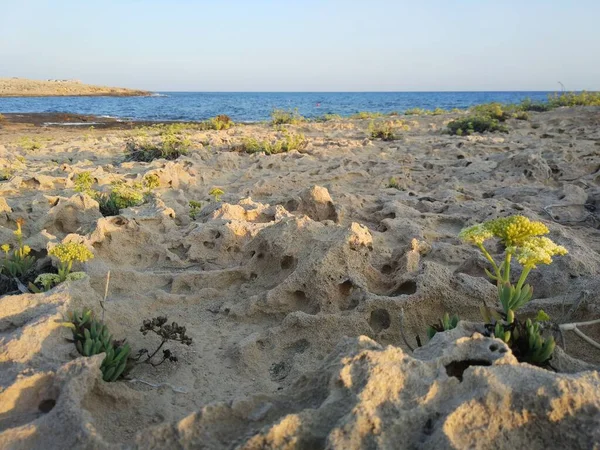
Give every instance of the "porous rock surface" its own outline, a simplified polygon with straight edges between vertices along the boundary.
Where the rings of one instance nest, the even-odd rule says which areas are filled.
[[[193,134],[194,150],[175,161],[123,162],[124,135],[116,130],[85,138],[77,131],[39,131],[47,147],[18,159],[18,142],[5,130],[0,131],[0,142],[10,150],[11,178],[0,183],[0,242],[13,242],[16,218],[25,218],[24,235],[41,264],[48,264],[47,246],[66,239],[85,243],[96,256],[81,267],[90,277],[58,286],[47,293],[0,297],[0,448],[246,448],[590,448],[599,447],[600,389],[597,369],[600,353],[569,332],[565,335],[567,353],[584,361],[573,360],[558,349],[551,363],[556,372],[518,363],[501,341],[483,337],[477,323],[464,322],[453,332],[441,333],[412,354],[401,337],[402,328],[410,344],[448,310],[466,320],[479,321],[479,305],[496,303],[496,288],[485,276],[486,261],[476,250],[456,239],[461,228],[487,219],[520,213],[549,224],[552,239],[569,249],[569,254],[531,273],[535,296],[525,312],[534,314],[540,307],[556,319],[587,320],[600,317],[600,262],[598,120],[597,109],[573,109],[532,115],[531,123],[513,121],[509,135],[453,137],[439,133],[447,116],[416,118],[398,142],[366,140],[367,120],[300,125],[310,141],[305,151],[276,155],[248,155],[230,151],[230,145],[245,136],[272,137],[274,132],[264,125]],[[107,272],[111,273],[105,321],[115,337],[128,339],[134,351],[156,345],[157,340],[138,331],[143,319],[164,315],[187,327],[193,346],[169,345],[179,358],[178,364],[138,365],[125,382],[102,383],[99,368],[103,357],[79,358],[60,319],[70,310],[91,307],[99,314]],[[118,216],[101,217],[96,200],[73,191],[75,174],[89,170],[102,190],[115,180],[140,181],[145,175],[157,174],[160,186],[143,205],[122,210]],[[209,199],[208,190],[219,185],[226,191],[221,202]],[[189,216],[189,200],[202,201],[203,207],[195,218]],[[391,176],[398,178],[399,188],[387,187]],[[600,328],[585,330],[598,340]]]

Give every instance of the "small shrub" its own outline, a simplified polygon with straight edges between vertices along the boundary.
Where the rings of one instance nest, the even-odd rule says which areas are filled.
[[[559,94],[549,95],[548,104],[551,108],[563,107],[586,106],[600,106],[600,92],[594,92],[582,91],[580,92],[564,92]]]
[[[552,108],[549,103],[538,102],[534,102],[530,99],[524,99],[517,107],[519,110],[525,112],[529,111],[536,112],[543,112],[550,111]]]
[[[130,137],[126,141],[126,160],[131,161],[150,162],[156,159],[161,159],[173,160],[183,155],[187,154],[192,143],[187,135],[182,135],[183,130],[187,128],[186,124],[172,124],[162,127],[156,127],[159,131],[158,141],[143,135]]]
[[[2,114],[0,114],[0,123],[4,122],[6,119],[6,117]]]
[[[446,113],[449,112],[443,109],[438,107],[439,108],[435,108],[432,112],[431,110],[431,115],[441,115]]]
[[[508,129],[504,126],[500,124],[498,120],[489,117],[475,116],[469,116],[451,121],[447,126],[448,130],[451,135],[469,135],[475,132],[481,133],[486,132],[508,132]]]
[[[96,198],[99,203],[101,213],[105,216],[111,216],[118,215],[121,209],[138,206],[143,204],[148,194],[141,183],[134,183],[133,185],[129,185],[121,181],[112,182],[111,189],[108,193],[98,193]]]
[[[75,191],[79,193],[83,193],[94,197],[92,187],[95,182],[95,180],[89,171],[78,173],[74,178]]]
[[[400,190],[402,189],[398,180],[394,177],[390,177],[390,178],[387,185],[388,188],[392,188]]]
[[[394,141],[397,137],[394,132],[394,129],[391,122],[381,122],[377,123],[373,121],[369,125],[369,132],[371,139],[381,139],[384,141]]]
[[[14,172],[14,169],[7,167],[0,169],[0,182],[9,180],[12,176]]]
[[[86,194],[98,201],[101,213],[105,216],[111,216],[118,215],[121,209],[138,206],[144,203],[150,195],[153,190],[159,187],[160,183],[158,175],[154,174],[149,174],[145,175],[142,182],[137,182],[130,185],[122,181],[116,181],[111,184],[110,192],[100,192],[92,189],[95,180],[89,171],[78,173],[74,179],[75,191]]]
[[[43,144],[42,143],[39,139],[35,138],[27,137],[23,137],[18,140],[18,144],[23,150],[28,151],[33,151],[38,150],[43,148]]]
[[[362,111],[350,116],[351,119],[373,119],[383,117],[383,114],[379,112],[372,112]]]
[[[231,128],[235,124],[229,116],[223,114],[210,119],[203,122],[198,127],[203,130],[226,130]]]
[[[271,114],[271,125],[297,124],[303,122],[306,120],[303,116],[298,113],[298,109],[297,108],[293,110],[274,109]]]
[[[411,109],[407,109],[404,113],[406,115],[418,115],[416,116],[424,115],[428,115],[428,111],[424,109],[420,108],[409,108]]]
[[[267,154],[275,154],[287,152],[295,150],[301,150],[305,148],[308,142],[304,135],[300,133],[297,134],[284,131],[283,138],[272,141],[268,140],[258,140],[255,138],[248,138],[244,139],[238,149],[247,153],[256,153],[263,152]]]
[[[321,122],[325,122],[342,120],[342,116],[338,114],[333,114],[327,113],[329,114],[324,114],[324,115],[315,119],[316,121]]]
[[[190,208],[189,215],[192,220],[196,220],[196,219],[200,213],[202,208],[202,204],[201,202],[192,200],[193,201],[189,201],[189,206]]]

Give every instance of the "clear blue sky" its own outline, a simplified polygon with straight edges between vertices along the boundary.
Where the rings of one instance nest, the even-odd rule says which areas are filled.
[[[107,0],[99,1],[71,0],[0,0],[0,77],[15,76],[39,79],[56,78],[76,78],[90,83],[159,90],[236,91],[365,91],[466,90],[557,90],[559,80],[570,90],[600,90],[600,0],[310,0],[221,0]]]

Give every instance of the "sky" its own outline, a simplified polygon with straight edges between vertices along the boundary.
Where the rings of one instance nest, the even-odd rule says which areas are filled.
[[[561,81],[567,90],[600,90],[600,1],[596,0],[301,0],[107,0],[90,2],[81,0],[0,0],[0,77],[21,77],[37,79],[79,79],[86,83],[165,91],[432,91],[559,90]]]

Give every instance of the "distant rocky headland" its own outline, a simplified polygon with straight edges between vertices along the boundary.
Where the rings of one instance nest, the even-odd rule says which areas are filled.
[[[0,78],[0,97],[12,97],[61,96],[145,96],[153,94],[148,91],[111,87],[91,85],[85,84],[78,80],[33,80],[21,78]]]

